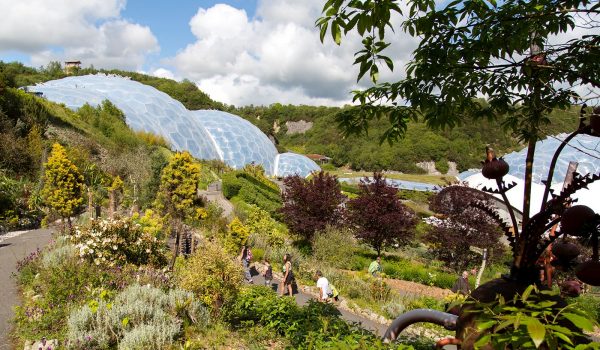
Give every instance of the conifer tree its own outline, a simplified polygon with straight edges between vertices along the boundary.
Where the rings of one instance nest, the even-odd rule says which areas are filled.
[[[234,253],[238,253],[242,246],[242,245],[247,244],[247,241],[250,234],[249,228],[245,225],[242,222],[237,216],[232,221],[228,226],[228,232],[226,242],[226,247],[229,252]]]
[[[44,183],[42,191],[42,195],[45,205],[55,212],[64,220],[66,217],[70,230],[71,226],[71,222],[70,218],[82,203],[83,199],[84,179],[78,169],[68,158],[65,150],[60,144],[54,143],[48,162],[45,164]]]
[[[171,227],[176,233],[176,242],[173,257],[173,265],[177,254],[179,246],[181,231],[183,227],[183,222],[194,215],[194,205],[197,198],[197,189],[200,178],[200,165],[193,158],[188,151],[174,154],[167,166],[162,171],[160,187],[157,197],[157,207],[163,211],[163,213],[168,215],[171,222]]]

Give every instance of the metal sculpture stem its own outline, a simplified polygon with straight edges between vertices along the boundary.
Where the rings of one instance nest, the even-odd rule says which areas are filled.
[[[446,330],[455,330],[458,316],[452,314],[430,309],[416,309],[405,313],[396,318],[388,328],[384,336],[384,341],[389,342],[395,340],[402,331],[409,326],[415,323],[424,322],[432,323],[443,326]]]
[[[506,195],[506,189],[502,180],[500,179],[496,179],[497,186],[509,213],[513,226],[514,233],[515,239],[517,242],[519,239],[519,230],[518,223],[515,216],[514,211]]]
[[[544,211],[546,207],[549,193],[556,164],[557,161],[560,154],[566,145],[578,134],[582,133],[583,129],[579,127],[579,129],[572,133],[564,139],[555,152],[549,167],[548,175],[545,183],[545,187],[540,212]]]

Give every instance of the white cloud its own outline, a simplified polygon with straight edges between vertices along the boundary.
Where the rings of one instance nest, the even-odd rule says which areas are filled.
[[[258,4],[255,17],[250,19],[244,11],[221,3],[205,10],[201,8],[190,21],[190,30],[197,40],[184,48],[174,57],[165,61],[177,69],[178,74],[196,81],[201,88],[213,98],[230,104],[241,105],[249,104],[294,103],[341,105],[351,101],[350,92],[358,87],[356,83],[357,67],[353,66],[354,54],[361,46],[361,39],[355,34],[350,34],[339,47],[328,37],[324,44],[320,43],[318,29],[314,26],[323,5],[321,0],[296,1],[292,0],[261,0]],[[396,46],[390,49],[390,56],[396,60],[396,73],[388,73],[382,68],[382,79],[397,79],[416,42],[400,31],[389,38]],[[365,78],[360,85],[369,85]]]
[[[238,75],[233,73],[222,76],[218,75],[198,81],[198,87],[209,95],[212,99],[229,104],[233,104],[237,106],[248,105],[269,105],[276,102],[283,104],[337,106],[343,104],[350,104],[350,100],[333,99],[324,97],[312,97],[301,87],[297,86],[284,88],[271,84],[266,84],[259,80],[256,76],[250,75]]]
[[[159,51],[158,41],[148,27],[126,21],[119,17],[126,0],[83,0],[79,1],[59,0],[32,0],[26,1],[0,0],[0,6],[3,10],[2,19],[0,23],[0,51],[19,51],[31,55],[31,63],[35,65],[45,65],[51,60],[64,60],[75,59],[83,61],[84,66],[92,64],[98,67],[132,69],[139,69],[144,62],[146,54]]]
[[[175,74],[171,71],[167,69],[163,68],[159,68],[150,73],[153,76],[161,78],[165,78],[175,80],[181,80],[180,78],[175,76]],[[148,73],[143,73],[146,74]]]

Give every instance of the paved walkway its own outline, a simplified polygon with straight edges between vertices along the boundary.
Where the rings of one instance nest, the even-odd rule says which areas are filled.
[[[10,322],[14,314],[13,309],[19,302],[18,293],[15,281],[11,274],[16,273],[16,267],[17,261],[21,260],[39,248],[42,248],[49,243],[52,237],[52,231],[48,229],[40,229],[39,230],[12,232],[0,236],[0,350],[7,350],[12,349],[12,344],[9,336],[11,328]]]
[[[360,323],[361,327],[371,331],[380,336],[384,336],[387,326],[355,314],[343,309],[338,308],[341,314],[343,319],[349,322]],[[315,297],[299,290],[298,293],[294,294],[296,301],[299,305],[306,305],[310,299],[316,299]],[[255,285],[264,285],[264,279],[253,267],[251,271]],[[280,289],[279,280],[273,279],[272,288],[279,293]]]

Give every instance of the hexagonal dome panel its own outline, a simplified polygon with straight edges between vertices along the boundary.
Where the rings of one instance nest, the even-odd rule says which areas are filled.
[[[577,171],[581,174],[596,173],[600,172],[600,159],[596,158],[600,155],[598,148],[600,142],[599,138],[588,135],[578,135],[572,139],[562,151],[558,159],[553,178],[551,183],[563,183],[568,167],[570,161],[578,162],[578,166]],[[539,183],[546,179],[551,161],[555,151],[567,136],[567,134],[561,134],[554,137],[550,137],[536,143],[536,149],[533,170],[533,181]],[[507,154],[504,158],[510,166],[509,173],[519,178],[523,178],[525,171],[525,162],[527,150],[526,148],[520,151]]]
[[[150,86],[115,75],[98,74],[96,75],[77,76],[46,82],[28,88],[32,91],[40,92],[49,100],[59,103],[63,103],[68,107],[75,110],[87,103],[93,105],[98,105],[104,100],[109,100],[126,114],[126,123],[133,129],[148,131],[165,137],[176,150],[188,150],[196,157],[202,159],[219,159],[235,169],[251,163],[261,164],[268,175],[284,176],[294,174],[307,176],[314,170],[321,169],[313,161],[299,154],[289,153],[278,155],[275,147],[265,134],[252,124],[244,119],[229,113],[213,110],[189,111],[183,105],[166,94]]]
[[[274,175],[280,177],[284,177],[288,176],[297,175],[305,177],[309,175],[314,171],[318,171],[322,169],[318,166],[315,162],[308,158],[302,155],[297,154],[288,152],[277,155],[275,162],[275,171]]]
[[[278,152],[271,140],[257,127],[248,121],[232,114],[215,110],[199,110],[190,112],[193,117],[206,129],[211,136],[216,146],[220,158],[229,165],[235,168],[241,168],[245,165],[253,162],[262,165],[267,174],[273,174],[274,169],[273,165]]]
[[[71,77],[47,82],[28,88],[33,91],[42,92],[44,97],[54,102],[63,103],[71,109],[77,109],[85,104],[98,105],[104,100],[109,100],[126,114],[126,123],[134,130],[142,130],[158,134],[166,138],[176,150],[194,150],[194,156],[204,159],[218,159],[216,148],[209,135],[203,127],[194,122],[188,111],[183,105],[166,94],[154,88],[126,78],[112,75],[99,74]]]

